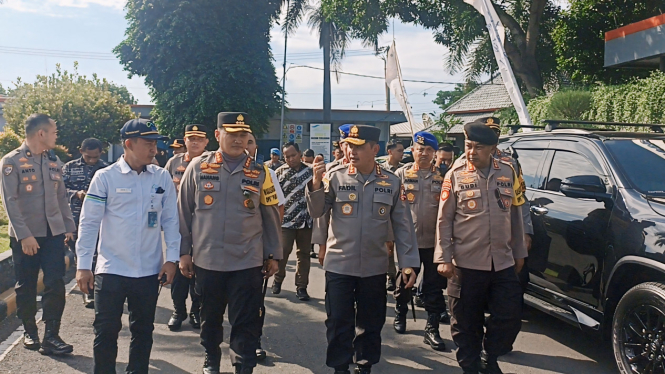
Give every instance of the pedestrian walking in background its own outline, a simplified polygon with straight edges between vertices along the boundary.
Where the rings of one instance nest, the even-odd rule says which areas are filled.
[[[70,209],[62,174],[63,164],[53,151],[57,138],[57,127],[55,122],[45,114],[33,114],[27,118],[25,125],[26,138],[20,147],[10,152],[2,158],[2,198],[9,220],[9,234],[16,281],[15,286],[17,313],[24,327],[23,347],[33,350],[39,349],[42,354],[64,354],[73,352],[73,348],[59,337],[60,323],[65,304],[65,290],[63,278],[65,274],[64,247],[66,241],[72,241],[76,226]],[[38,277],[40,268],[43,272],[44,292],[42,298],[43,319],[45,323],[45,336],[40,345],[35,317],[37,310],[36,302]]]
[[[286,266],[295,242],[297,258],[295,278],[296,296],[300,301],[306,301],[310,299],[307,289],[309,281],[310,263],[311,259],[310,255],[312,234],[312,219],[308,213],[305,195],[305,188],[312,178],[312,169],[300,160],[302,156],[297,143],[289,142],[284,145],[283,152],[286,164],[277,169],[276,173],[281,187],[286,197],[286,202],[284,206],[284,216],[282,222],[282,233],[283,259],[279,261],[279,270],[276,275],[272,287],[272,294],[280,294],[281,287],[286,275]]]
[[[103,150],[103,146],[101,142],[94,138],[88,138],[83,141],[79,149],[81,157],[66,163],[63,169],[63,180],[67,189],[70,207],[77,228],[78,228],[80,215],[83,202],[93,176],[99,170],[108,166],[108,164],[100,158]],[[86,308],[94,308],[94,293],[91,289],[90,292],[83,292],[83,302]],[[71,251],[76,253],[75,247],[76,233],[75,238],[68,242]],[[95,267],[97,256],[96,251],[93,259],[92,270]]]
[[[121,329],[124,305],[127,301],[131,336],[127,373],[148,373],[155,314],[161,278],[165,275],[161,285],[171,284],[175,274],[180,241],[175,189],[170,175],[166,170],[151,163],[157,151],[157,141],[167,139],[158,133],[154,123],[141,119],[127,121],[121,130],[124,155],[113,165],[97,172],[93,178],[83,205],[76,246],[78,259],[76,280],[82,292],[95,288],[95,319],[93,323],[95,335],[93,346],[94,372],[100,374],[115,373],[118,335]],[[98,258],[93,278],[92,263],[96,246],[98,251]],[[166,245],[166,258],[163,257],[162,228]]]
[[[284,163],[281,159],[281,153],[279,149],[277,148],[271,148],[270,153],[270,160],[266,162],[265,163],[266,166],[274,171],[278,169],[280,166],[284,165]]]
[[[497,362],[498,357],[510,351],[521,326],[522,291],[516,272],[520,271],[527,253],[524,237],[521,206],[525,202],[517,174],[510,164],[493,157],[498,139],[494,131],[482,123],[471,123],[464,126],[466,158],[457,162],[447,174],[443,182],[437,222],[437,238],[434,260],[438,264],[438,272],[449,279],[448,291],[451,313],[451,331],[453,339],[458,347],[457,360],[465,373],[502,373]],[[489,309],[490,317],[485,325],[485,308]],[[481,351],[483,347],[488,355],[481,361]]]
[[[200,328],[200,298],[195,291],[195,277],[186,278],[177,270],[171,288],[171,295],[174,307],[174,311],[167,324],[168,328],[172,331],[176,331],[180,330],[182,323],[189,315],[189,322],[192,327],[196,329]],[[205,126],[198,124],[190,124],[185,127],[184,138],[184,145],[185,152],[173,156],[166,164],[165,168],[170,174],[177,191],[178,191],[182,177],[191,160],[203,154],[209,141],[207,137],[207,130]],[[189,293],[191,300],[191,306],[189,314],[187,313],[186,300]]]

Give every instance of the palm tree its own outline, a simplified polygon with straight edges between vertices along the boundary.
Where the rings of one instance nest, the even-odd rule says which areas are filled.
[[[323,121],[325,123],[331,123],[331,83],[330,79],[331,65],[335,72],[338,83],[340,78],[339,71],[341,68],[341,62],[344,56],[346,47],[350,39],[345,30],[326,18],[323,12],[320,2],[315,6],[311,4],[309,0],[293,0],[288,7],[286,17],[282,27],[283,32],[288,35],[292,35],[306,16],[310,30],[316,30],[319,35],[319,47],[323,49],[324,67]]]

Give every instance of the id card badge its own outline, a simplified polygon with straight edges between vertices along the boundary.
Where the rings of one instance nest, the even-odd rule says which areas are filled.
[[[157,227],[158,220],[157,217],[157,212],[155,211],[149,211],[148,216],[148,226],[149,228],[153,228]]]

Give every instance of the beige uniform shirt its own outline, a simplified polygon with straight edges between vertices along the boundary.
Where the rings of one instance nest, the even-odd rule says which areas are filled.
[[[194,263],[201,268],[216,271],[235,271],[261,266],[271,253],[275,260],[282,259],[281,228],[278,207],[278,200],[274,185],[266,167],[256,165],[250,157],[245,156],[239,166],[232,172],[224,162],[221,151],[205,153],[191,161],[181,180],[178,203],[180,217],[181,255],[192,254]]]
[[[9,236],[20,240],[30,237],[46,237],[49,227],[53,236],[71,232],[76,232],[76,228],[69,205],[67,193],[62,176],[62,170],[63,164],[57,156],[55,161],[49,159],[47,152],[33,155],[25,143],[22,146],[4,156],[1,161],[3,173],[1,194],[9,219]]]
[[[415,228],[417,243],[419,248],[435,248],[436,221],[437,217],[442,185],[444,179],[437,168],[433,166],[426,170],[419,170],[417,163],[409,163],[397,171],[395,174],[401,181],[404,187],[406,196],[406,200],[410,209]]]
[[[401,183],[397,177],[377,166],[366,179],[352,166],[339,166],[328,173],[323,187],[313,192],[308,186],[306,193],[310,215],[316,219],[330,212],[330,221],[327,239],[327,250],[324,262],[324,270],[349,276],[368,277],[386,273],[388,269],[388,254],[385,242],[390,241],[391,229],[394,235],[400,267],[420,267],[420,260],[418,252],[414,245],[413,224],[406,203],[401,197]]]
[[[187,153],[182,154],[178,154],[169,159],[166,164],[165,168],[170,174],[175,185],[177,192],[179,189],[180,183],[185,171],[187,167],[191,161],[191,156]]]
[[[520,206],[525,202],[516,173],[509,163],[493,158],[487,178],[464,159],[456,164],[447,173],[443,183],[438,215],[436,245],[434,263],[453,262],[457,267],[488,271],[492,270],[492,265],[497,272],[515,265],[513,260],[527,257]]]

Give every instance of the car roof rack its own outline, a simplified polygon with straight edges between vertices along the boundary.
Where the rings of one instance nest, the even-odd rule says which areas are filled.
[[[534,126],[524,125],[526,126],[520,125],[508,125],[510,126],[505,126],[509,128],[509,135],[513,135],[518,132],[519,129],[522,128],[543,129],[545,129],[545,126],[538,126],[532,125]]]
[[[629,127],[649,127],[653,133],[658,133],[660,134],[665,133],[664,129],[665,125],[663,124],[651,124],[631,123],[613,122],[591,121],[563,120],[543,120],[542,122],[546,124],[544,127],[545,131],[550,132],[556,129],[577,129],[593,131],[614,131],[611,129],[599,129],[577,126],[572,126],[560,127],[561,124],[570,125],[595,125],[606,126]],[[527,128],[531,126],[523,126]]]

